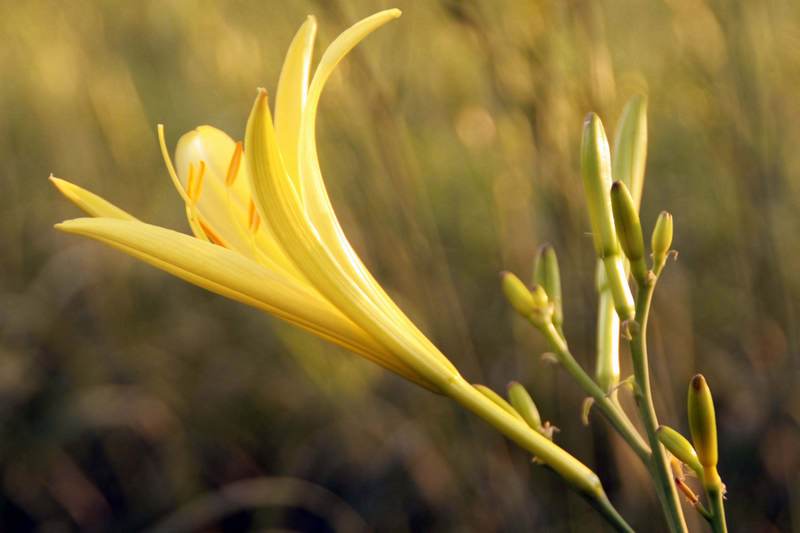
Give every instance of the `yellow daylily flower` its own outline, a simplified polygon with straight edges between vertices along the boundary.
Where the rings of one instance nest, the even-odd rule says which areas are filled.
[[[249,158],[243,156],[243,147],[222,131],[209,126],[201,126],[181,137],[177,143],[174,166],[166,147],[163,126],[158,131],[164,158],[175,188],[184,201],[187,218],[195,238],[144,223],[96,195],[64,180],[50,177],[61,192],[94,218],[67,221],[57,226],[60,230],[92,237],[206,289],[266,311],[359,354],[431,390],[438,390],[437,386],[421,375],[343,313],[316,289],[287,254],[268,223],[263,222],[263,213],[252,193],[248,170]],[[307,110],[309,76],[316,26],[315,18],[309,16],[291,43],[278,84],[276,135],[282,157],[292,171],[297,187],[301,187],[300,153],[306,151],[301,142],[300,128]],[[338,38],[325,54],[312,83],[315,103],[333,68],[350,49],[373,30],[399,15],[398,10],[389,10],[365,19]],[[449,370],[456,372],[448,360]],[[320,200],[315,197],[308,204]]]
[[[50,178],[62,193],[93,217],[65,221],[56,228],[98,240],[200,287],[267,312],[348,349],[424,387],[452,397],[557,471],[580,491],[604,505],[608,503],[598,478],[589,468],[466,381],[451,363],[400,309],[375,280],[348,241],[335,214],[322,179],[315,139],[316,113],[324,85],[339,62],[359,42],[376,29],[401,14],[395,9],[374,14],[346,30],[327,48],[309,83],[316,22],[312,16],[302,25],[289,47],[277,87],[274,124],[264,88],[259,90],[247,124],[244,146],[213,127],[201,126],[178,139],[173,166],[166,147],[163,128],[158,126],[162,151],[171,178],[185,205],[186,215],[194,236],[147,224],[88,191],[58,178]]]

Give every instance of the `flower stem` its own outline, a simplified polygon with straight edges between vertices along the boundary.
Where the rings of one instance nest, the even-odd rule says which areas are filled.
[[[621,409],[608,395],[584,370],[569,351],[567,343],[552,324],[549,322],[540,328],[559,362],[578,384],[586,394],[593,398],[597,406],[603,413],[612,425],[645,464],[649,464],[651,452],[647,444],[642,438]]]
[[[601,498],[593,498],[583,495],[586,500],[618,531],[624,533],[635,533],[633,529],[628,525],[611,503],[604,493]]]
[[[652,452],[650,463],[650,469],[653,476],[657,492],[671,532],[686,532],[687,528],[683,514],[679,497],[667,456],[657,436],[658,421],[653,402],[650,380],[646,341],[646,330],[656,279],[654,275],[644,282],[640,283],[636,305],[635,319],[638,326],[632,328],[631,350],[636,384],[636,400]]]
[[[442,385],[443,392],[498,430],[521,447],[540,459],[568,482],[573,489],[590,502],[618,532],[632,533],[633,529],[624,520],[609,501],[600,481],[595,473],[573,456],[517,418],[507,412],[473,386],[459,376],[450,379]]]
[[[714,533],[727,533],[727,529],[724,506],[723,500],[723,496],[721,488],[712,488],[708,490],[708,496],[711,509],[711,526]]]

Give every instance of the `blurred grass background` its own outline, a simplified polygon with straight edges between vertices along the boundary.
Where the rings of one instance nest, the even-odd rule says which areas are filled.
[[[685,389],[693,372],[704,372],[716,397],[721,438],[721,472],[729,488],[728,512],[733,531],[800,531],[800,272],[800,4],[787,0],[739,2],[688,0],[596,2],[520,1],[197,1],[1,2],[0,10],[0,531],[136,531],[155,526],[180,507],[191,505],[164,530],[226,531],[347,531],[367,527],[380,531],[593,531],[604,527],[591,510],[550,473],[452,404],[271,318],[199,290],[94,243],[59,234],[51,224],[79,214],[45,179],[50,172],[85,186],[150,222],[186,230],[181,206],[161,162],[153,126],[164,121],[170,144],[196,124],[210,123],[240,138],[257,85],[273,89],[290,37],[309,12],[320,19],[319,50],[349,24],[383,7],[401,7],[405,15],[367,40],[340,68],[323,99],[319,128],[320,159],[338,212],[357,249],[397,300],[471,380],[500,389],[516,378],[531,388],[544,415],[562,429],[557,440],[599,472],[618,507],[638,530],[657,531],[662,521],[646,475],[597,414],[588,428],[579,423],[581,393],[558,369],[539,360],[545,344],[503,301],[496,276],[501,269],[527,273],[537,245],[552,241],[561,258],[567,335],[582,363],[593,368],[594,262],[577,169],[582,116],[591,109],[601,114],[610,132],[627,97],[643,90],[649,94],[650,149],[642,217],[647,232],[662,208],[675,214],[678,262],[670,263],[656,296],[651,346],[661,421],[685,430]]]

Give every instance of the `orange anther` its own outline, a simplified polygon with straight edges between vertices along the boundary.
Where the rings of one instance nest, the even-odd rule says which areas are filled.
[[[195,177],[194,166],[192,163],[189,163],[188,170],[188,175],[186,189],[187,194],[191,200],[191,192],[194,186]]]
[[[196,203],[202,190],[205,171],[205,162],[200,160],[197,173],[195,173],[193,164],[189,163],[189,169],[186,190],[187,195],[192,204]]]
[[[225,185],[230,187],[234,183],[238,175],[238,172],[240,165],[243,148],[242,141],[237,142],[226,174]]]
[[[227,247],[222,240],[202,219],[198,219],[198,222],[202,230],[206,235],[211,242],[220,246]]]
[[[260,217],[257,211],[254,203],[251,198],[248,207],[248,227],[251,232],[256,233],[258,230],[260,223]]]

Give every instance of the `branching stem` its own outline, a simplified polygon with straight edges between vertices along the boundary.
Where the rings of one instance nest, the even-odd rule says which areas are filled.
[[[652,452],[650,463],[650,469],[653,475],[657,492],[671,532],[676,533],[686,532],[687,528],[680,501],[667,456],[657,436],[658,421],[653,402],[650,380],[646,341],[646,334],[650,308],[657,277],[651,276],[647,281],[639,284],[635,318],[639,327],[632,328],[631,350],[636,384],[636,400]]]
[[[723,491],[719,488],[707,489],[709,501],[711,508],[711,525],[714,533],[727,533],[727,528],[723,500]]]
[[[594,399],[596,405],[603,413],[611,424],[628,444],[641,460],[647,465],[650,461],[650,448],[621,409],[597,383],[589,376],[575,359],[571,353],[566,342],[550,321],[540,328],[559,362],[578,384],[584,392]]]

